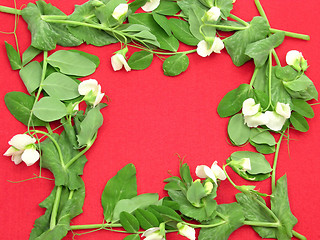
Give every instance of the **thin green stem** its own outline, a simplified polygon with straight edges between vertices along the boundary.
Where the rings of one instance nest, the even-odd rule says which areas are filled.
[[[193,53],[197,51],[197,49],[187,50],[189,51],[173,52],[164,52],[154,51],[151,49],[150,49],[143,47],[131,44],[126,44],[129,46],[140,49],[146,51],[147,51],[154,54],[161,55],[171,55],[182,54],[182,53],[186,54]]]
[[[56,192],[56,194],[52,210],[50,221],[50,229],[52,230],[56,225],[56,219],[57,215],[60,202],[61,195],[62,191],[62,186],[58,186]]]
[[[265,222],[249,221],[244,221],[244,224],[247,225],[251,226],[264,227],[275,227],[275,228],[280,226],[280,223],[276,222],[277,223]]]
[[[293,236],[299,239],[303,240],[307,240],[307,238],[301,234],[293,230],[292,229]]]
[[[281,135],[278,142],[277,143],[274,159],[273,165],[272,176],[272,193],[275,189],[276,185],[276,170],[278,158],[280,146],[281,144],[281,142],[283,138],[285,132],[284,130],[281,134]]]
[[[46,127],[48,131],[48,132],[51,136],[53,133],[53,131],[50,125],[50,123],[46,123]]]
[[[245,27],[228,26],[224,25],[208,24],[207,24],[204,24],[203,26],[202,24],[200,28],[207,26],[213,27],[216,28],[231,30],[237,31],[240,30],[244,30],[248,28],[247,26]]]
[[[8,7],[2,6],[0,6],[0,12],[12,14],[19,15],[21,15],[21,10],[19,10],[15,8]]]
[[[253,200],[261,206],[266,212],[270,214],[270,215],[275,221],[275,222],[279,224],[280,221],[279,220],[275,214],[262,202],[256,198],[254,197],[253,196]]]
[[[48,20],[67,20],[68,18],[68,16],[64,15],[43,15],[42,14],[41,19],[45,21]]]
[[[231,179],[227,173],[225,168],[227,168],[225,167],[229,165],[227,164],[228,165],[223,165],[223,170],[227,178],[232,185],[237,189],[239,189],[236,187],[238,187]]]
[[[276,49],[272,49],[272,53],[278,66],[282,67],[281,66],[281,64],[277,54],[275,50]]]
[[[252,76],[250,83],[250,88],[252,89],[254,82],[256,78],[256,76],[259,70],[260,69],[256,67]]]
[[[93,138],[89,144],[87,144],[86,148],[85,148],[75,156],[69,161],[68,162],[65,166],[66,170],[68,168],[78,159],[86,152],[88,151],[96,139],[97,138],[97,134],[95,134]]]
[[[310,40],[310,36],[305,34],[300,34],[292,32],[282,30],[271,28],[270,27],[270,32],[272,33],[283,32],[285,33],[285,37],[286,36],[299,39],[305,40],[309,41],[307,40]]]
[[[109,223],[105,223],[103,224],[97,224],[81,225],[71,225],[70,228],[72,230],[91,229],[102,228],[112,227],[110,228],[115,227],[122,227],[122,225],[120,224],[113,224]]]
[[[255,3],[260,15],[266,20],[269,27],[270,27],[270,24],[268,19],[259,0],[255,0]]]
[[[234,20],[235,20],[240,23],[244,25],[244,26],[248,26],[251,25],[242,19],[232,14],[231,13],[229,17]]]
[[[217,223],[205,225],[197,224],[193,224],[185,222],[184,223],[184,224],[194,228],[210,228],[219,226],[226,223],[227,222],[223,220],[223,221]]]

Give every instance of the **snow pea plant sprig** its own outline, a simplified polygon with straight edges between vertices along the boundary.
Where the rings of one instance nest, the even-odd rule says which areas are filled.
[[[102,229],[130,233],[125,240],[140,240],[140,234],[148,240],[166,239],[166,233],[176,232],[190,239],[195,239],[195,228],[201,228],[198,239],[227,239],[233,231],[244,225],[250,225],[263,238],[290,239],[294,236],[300,239],[307,239],[292,229],[298,221],[291,212],[287,192],[287,182],[285,176],[276,181],[275,175],[280,145],[283,138],[288,137],[290,124],[298,131],[308,131],[306,118],[312,118],[314,113],[307,101],[319,97],[311,80],[305,75],[308,65],[302,54],[295,50],[288,52],[286,59],[287,66],[282,67],[274,49],[281,44],[286,36],[308,40],[309,36],[279,30],[271,28],[259,1],[255,0],[260,15],[247,22],[230,13],[233,7],[233,0],[182,0],[178,1],[138,0],[128,3],[124,0],[91,0],[76,7],[73,13],[68,16],[52,5],[40,0],[36,4],[30,3],[21,10],[0,6],[0,11],[20,15],[27,22],[32,38],[31,46],[20,56],[19,50],[6,42],[7,53],[12,69],[17,70],[29,94],[21,92],[11,92],[5,95],[5,103],[14,117],[28,127],[26,132],[15,136],[9,141],[10,147],[5,154],[17,164],[24,162],[29,166],[40,160],[40,168],[48,168],[53,174],[56,185],[49,197],[39,205],[47,209],[44,215],[37,219],[29,239],[62,239],[70,230],[87,229]],[[67,46],[77,46],[84,43],[100,46],[121,42],[121,49],[111,57],[112,68],[116,71],[124,67],[126,71],[145,69],[150,65],[154,56],[168,56],[163,63],[164,74],[170,76],[178,75],[185,71],[190,63],[187,55],[196,52],[202,57],[221,52],[225,47],[235,66],[240,66],[253,58],[255,68],[250,84],[243,84],[225,95],[218,107],[220,117],[229,117],[228,133],[231,143],[238,146],[248,142],[256,148],[258,152],[240,151],[233,153],[221,169],[215,161],[211,167],[200,165],[196,168],[196,175],[200,178],[195,180],[191,177],[189,166],[181,161],[180,176],[173,176],[165,180],[169,197],[160,199],[157,193],[137,194],[136,170],[133,164],[128,164],[107,182],[101,198],[105,223],[88,225],[70,225],[70,220],[81,213],[85,194],[84,185],[81,176],[87,159],[84,155],[93,145],[103,121],[101,110],[106,104],[100,103],[104,96],[96,79],[88,79],[81,82],[77,78],[90,76],[100,64],[96,56],[75,50],[59,50],[49,55],[48,51],[56,49],[56,45]],[[236,186],[225,170],[229,166],[244,179],[251,181],[262,181],[272,176],[272,195],[261,193],[251,185]],[[218,205],[215,199],[219,182],[226,179],[241,193],[236,195],[237,202]],[[178,52],[179,41],[187,45],[198,47],[188,51]],[[236,31],[233,35],[222,40],[217,31]],[[59,135],[50,125],[59,120],[63,130]],[[262,154],[275,154],[272,168]],[[132,54],[127,62],[126,57],[129,47],[134,47],[142,50]],[[44,57],[41,63],[32,60],[42,52]],[[271,208],[268,208],[263,197],[271,196]],[[278,143],[270,132],[281,133]],[[85,111],[80,111],[78,105],[87,105]],[[146,13],[135,13],[140,6]],[[46,127],[47,131],[40,130],[36,127]],[[273,57],[278,65],[273,67]],[[198,224],[189,222],[194,219]]]

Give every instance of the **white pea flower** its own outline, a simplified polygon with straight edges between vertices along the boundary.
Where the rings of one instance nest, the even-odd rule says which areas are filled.
[[[249,98],[247,99],[243,102],[242,111],[243,115],[246,116],[252,116],[256,114],[260,111],[261,107],[260,109],[260,104],[255,104],[255,100],[253,98]]]
[[[242,168],[243,171],[251,170],[251,165],[250,158],[243,158],[239,161],[241,162],[239,163]]]
[[[195,234],[196,233],[194,228],[191,227],[182,223],[178,223],[177,226],[180,236],[181,235],[191,240],[195,240],[196,239]]]
[[[111,63],[114,71],[118,71],[118,70],[122,69],[123,66],[127,72],[130,71],[131,71],[131,69],[126,60],[124,56],[120,53],[117,53],[111,57]]]
[[[4,154],[4,156],[11,156],[12,161],[16,164],[18,164],[24,161],[28,167],[34,164],[40,157],[40,156],[35,146],[36,139],[26,134],[17,134],[8,142],[11,146]]]
[[[145,12],[150,12],[156,9],[160,4],[160,0],[148,0],[145,4],[145,5],[141,7]]]
[[[273,111],[268,111],[264,114],[268,117],[268,121],[265,125],[270,129],[274,131],[278,131],[281,130],[286,120],[286,118]]]
[[[79,84],[78,89],[80,95],[84,95],[86,97],[83,99],[92,104],[94,108],[97,104],[99,104],[102,99],[104,95],[104,93],[101,93],[101,86],[102,85],[98,84],[97,80],[93,79],[89,79],[84,81]]]
[[[223,42],[220,38],[216,37],[215,37],[214,41],[210,49],[208,43],[204,40],[202,40],[198,43],[197,48],[197,52],[199,56],[205,57],[210,56],[212,52],[219,53],[221,53],[221,51],[224,47],[224,43]]]
[[[122,3],[123,4],[119,4],[114,10],[112,14],[112,15],[115,19],[119,21],[120,20],[127,14],[128,10],[128,4]]]
[[[226,176],[222,168],[217,165],[217,161],[215,161],[210,168],[208,166],[204,165],[200,165],[196,167],[196,175],[200,178],[211,178],[217,185],[217,179],[224,180],[226,179]]]
[[[286,119],[290,118],[291,114],[291,112],[290,105],[288,104],[286,104],[278,102],[276,106],[276,112],[280,115],[286,118]]]
[[[254,115],[250,116],[244,116],[244,123],[247,124],[248,127],[258,127],[260,125],[265,125],[268,121],[268,116],[264,113],[259,112]]]
[[[145,240],[165,240],[165,236],[162,236],[164,235],[160,233],[160,228],[158,227],[153,227],[155,228],[150,228],[145,231],[142,235],[142,237],[145,237]]]
[[[211,21],[217,21],[219,18],[221,14],[220,8],[216,7],[212,7],[205,13],[206,15],[206,20]]]
[[[287,51],[286,58],[286,62],[289,66],[290,65],[298,71],[300,71],[302,69],[304,71],[306,70],[308,66],[307,67],[307,62],[304,58],[301,52],[300,52],[296,50],[292,50],[288,52]]]

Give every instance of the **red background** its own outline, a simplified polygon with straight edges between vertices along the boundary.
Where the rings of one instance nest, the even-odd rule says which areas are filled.
[[[98,55],[102,64],[91,77],[98,80],[103,90],[112,100],[108,107],[103,110],[104,124],[99,131],[98,139],[92,148],[86,155],[89,160],[84,169],[83,179],[86,186],[86,196],[83,214],[73,220],[73,224],[86,224],[101,223],[103,219],[100,197],[106,182],[121,168],[128,163],[134,163],[137,169],[138,193],[156,192],[165,197],[163,180],[169,176],[168,171],[177,176],[179,162],[176,153],[184,156],[192,171],[193,177],[195,167],[200,164],[210,165],[215,160],[222,164],[232,152],[246,149],[253,150],[248,146],[244,148],[232,147],[226,142],[227,134],[226,130],[228,119],[221,119],[216,112],[217,104],[225,94],[242,83],[249,83],[253,69],[253,63],[248,63],[239,68],[234,66],[225,50],[220,54],[214,54],[206,58],[193,54],[189,55],[190,65],[186,72],[177,77],[165,77],[162,72],[162,61],[156,58],[148,69],[141,71],[132,71],[128,73],[123,70],[116,72],[111,69],[110,58],[115,51],[119,50],[121,44],[115,44],[101,48],[83,45],[76,49]],[[289,157],[286,141],[282,143],[277,172],[277,178],[287,173],[289,194],[292,211],[299,221],[294,229],[303,234],[309,239],[320,239],[318,225],[319,219],[319,158],[320,106],[315,105],[314,109],[316,117],[309,120],[310,130],[306,134],[291,130],[290,153]],[[0,233],[1,239],[28,239],[35,219],[41,216],[45,211],[37,205],[48,196],[54,185],[53,181],[40,179],[14,184],[6,180],[23,180],[39,173],[38,164],[27,168],[25,164],[16,165],[7,157],[2,156],[0,163]],[[306,74],[315,82],[316,88],[320,89],[319,71],[319,45],[320,36],[317,18],[319,1],[261,0],[272,27],[292,31],[309,34],[312,41],[306,41],[286,38],[284,43],[277,50],[281,63],[285,66],[285,53],[293,48],[302,51],[310,66]],[[5,93],[12,91],[26,91],[17,71],[12,71],[6,56],[4,40],[14,45],[14,35],[0,34],[0,62],[1,66],[0,77],[0,106],[1,110],[0,127],[0,153],[4,153],[8,147],[7,141],[15,134],[25,132],[25,126],[15,120],[6,107],[3,100]],[[253,0],[237,0],[232,13],[248,21],[258,14]],[[235,191],[228,181],[223,181],[218,191],[217,203],[229,203],[235,201]],[[17,32],[22,53],[30,45],[30,35],[24,21],[20,20]],[[82,236],[77,235],[75,239],[122,239],[126,235],[104,231],[100,231]],[[261,238],[249,227],[242,227],[230,236],[229,240],[242,239],[253,240]],[[50,2],[68,14],[72,13],[74,4],[83,4],[84,0],[71,0],[67,1],[51,0]],[[12,31],[14,23],[13,15],[0,14],[0,31]],[[270,180],[256,184],[264,192],[270,192]],[[168,235],[167,239],[185,239],[174,233]],[[245,183],[238,177],[229,170],[232,178],[238,183]],[[13,2],[1,0],[0,5],[13,6]],[[43,176],[52,177],[49,171],[43,170]],[[18,7],[28,2],[25,0],[18,0]],[[70,232],[65,239],[72,239]],[[266,158],[272,162],[272,155]],[[129,55],[133,53],[131,48]]]

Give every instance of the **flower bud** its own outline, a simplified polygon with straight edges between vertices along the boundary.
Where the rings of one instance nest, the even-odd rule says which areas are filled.
[[[128,4],[122,3],[123,4],[119,4],[114,10],[112,14],[112,15],[116,20],[121,21],[121,19],[123,19],[126,15],[128,11]]]
[[[298,71],[302,71],[301,70],[305,71],[307,68],[308,67],[307,62],[304,58],[301,52],[300,52],[296,50],[292,50],[288,52],[286,56],[286,63],[291,66]]]
[[[219,18],[221,14],[220,8],[213,6],[215,7],[212,7],[206,12],[204,18],[205,16],[205,20],[210,21],[217,21]]]
[[[211,193],[213,189],[213,184],[210,182],[206,182],[204,185],[205,192],[207,195],[211,194]]]
[[[195,240],[196,239],[195,234],[195,229],[189,226],[182,223],[178,223],[177,226],[180,236],[181,235],[191,240]]]
[[[146,12],[150,12],[156,9],[160,4],[160,0],[147,0],[147,1],[144,6],[140,7]]]

